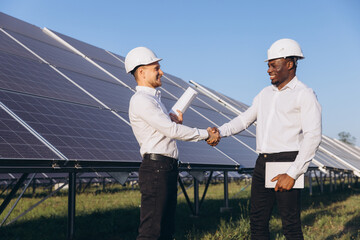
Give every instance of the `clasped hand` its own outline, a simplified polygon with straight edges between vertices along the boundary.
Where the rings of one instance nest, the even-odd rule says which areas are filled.
[[[207,140],[206,141],[208,144],[212,146],[216,146],[220,141],[221,137],[220,138],[220,133],[218,129],[219,128],[214,127],[212,128],[208,127],[207,129],[209,136]]]

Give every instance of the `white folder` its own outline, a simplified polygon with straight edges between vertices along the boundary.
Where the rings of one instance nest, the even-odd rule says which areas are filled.
[[[266,162],[265,169],[265,188],[275,188],[277,181],[273,182],[270,182],[272,181],[270,180],[279,174],[287,173],[286,172],[293,162]],[[295,182],[293,188],[299,189],[297,188],[304,188],[304,174],[303,174],[298,177],[298,178]]]

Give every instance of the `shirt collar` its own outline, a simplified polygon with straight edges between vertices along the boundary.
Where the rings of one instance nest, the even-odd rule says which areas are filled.
[[[144,86],[136,86],[136,91],[139,92],[144,92],[153,96],[157,97],[159,100],[161,97],[161,91],[156,89]]]
[[[282,91],[288,88],[292,90],[293,89],[295,88],[298,82],[298,80],[296,76],[293,79],[280,90],[278,90],[278,88],[276,86],[272,85],[273,90],[276,91]]]

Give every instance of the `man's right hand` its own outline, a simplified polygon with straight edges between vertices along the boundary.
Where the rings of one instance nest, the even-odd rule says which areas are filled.
[[[216,146],[219,142],[221,138],[220,135],[219,130],[215,127],[212,128],[208,127],[207,129],[209,136],[207,140],[206,141],[208,144],[212,146]]]

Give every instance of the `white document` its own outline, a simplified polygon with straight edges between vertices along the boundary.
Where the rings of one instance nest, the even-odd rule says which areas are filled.
[[[266,162],[265,171],[265,187],[268,188],[275,188],[277,181],[273,182],[270,180],[279,174],[287,173],[286,172],[293,162]],[[295,182],[293,188],[304,188],[304,174],[301,174]]]
[[[191,103],[198,93],[195,90],[190,87],[188,87],[188,88],[178,100],[171,109],[170,112],[175,114],[178,115],[177,111],[175,110],[179,110],[184,114],[186,110],[190,105]]]

